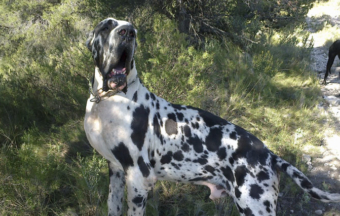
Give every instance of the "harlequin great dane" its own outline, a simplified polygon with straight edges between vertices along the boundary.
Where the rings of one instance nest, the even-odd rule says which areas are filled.
[[[128,22],[108,18],[98,24],[87,40],[87,46],[92,53],[95,64],[95,72],[92,88],[92,93],[87,102],[85,120],[85,129],[88,140],[95,149],[108,160],[110,180],[108,204],[109,215],[122,215],[122,206],[125,183],[127,188],[128,215],[144,215],[148,191],[152,188],[157,180],[165,180],[209,186],[211,194],[209,198],[214,199],[228,195],[232,197],[241,215],[275,215],[279,188],[277,168],[289,175],[295,182],[300,187],[314,198],[326,202],[340,202],[340,194],[331,194],[315,188],[305,175],[296,168],[273,153],[256,137],[242,128],[208,112],[194,107],[172,104],[150,92],[139,80],[133,56],[137,46],[136,41],[137,30]]]

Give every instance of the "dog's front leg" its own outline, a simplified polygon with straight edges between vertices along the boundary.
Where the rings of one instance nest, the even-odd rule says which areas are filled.
[[[113,163],[109,162],[108,161],[109,171],[110,185],[109,185],[108,206],[108,215],[111,216],[121,216],[123,213],[122,205],[124,200],[125,180],[125,175],[124,171],[117,168],[117,167],[113,166]]]
[[[127,196],[128,208],[128,216],[140,216],[144,215],[145,211],[146,204],[148,192],[153,188],[155,183],[156,183],[157,179],[151,166],[140,157],[138,160],[138,166],[131,167],[127,170],[126,179],[128,198]]]

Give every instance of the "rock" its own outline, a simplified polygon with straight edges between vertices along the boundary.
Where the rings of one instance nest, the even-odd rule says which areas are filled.
[[[308,154],[304,154],[302,155],[302,159],[306,164],[310,165],[311,163],[311,156],[307,155]]]
[[[332,96],[324,96],[324,99],[328,101],[330,105],[336,106],[340,105],[340,99],[335,96],[331,95]]]
[[[316,210],[315,213],[317,215],[322,215],[323,213],[323,211],[321,210]]]

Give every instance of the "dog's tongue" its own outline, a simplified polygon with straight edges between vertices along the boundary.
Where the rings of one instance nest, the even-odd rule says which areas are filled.
[[[115,89],[117,85],[117,83],[111,82],[109,82],[109,86],[111,89]]]
[[[116,89],[116,88],[121,91],[122,90],[123,90],[126,85],[126,83],[125,83],[122,85],[117,87],[117,83],[111,82],[110,81],[110,85],[109,83],[111,89]]]

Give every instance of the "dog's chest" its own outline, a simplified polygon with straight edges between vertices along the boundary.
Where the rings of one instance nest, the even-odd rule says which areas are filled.
[[[114,147],[120,143],[128,143],[130,136],[132,132],[131,125],[132,120],[133,122],[133,112],[135,109],[135,105],[131,101],[123,97],[116,96],[105,100],[98,103],[95,103],[88,101],[86,109],[86,113],[85,117],[84,126],[86,134],[91,144],[96,150],[102,154],[109,160],[112,156],[111,151]]]

